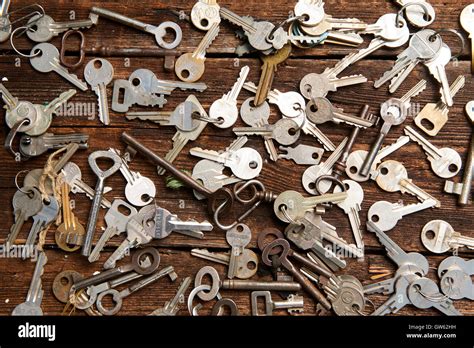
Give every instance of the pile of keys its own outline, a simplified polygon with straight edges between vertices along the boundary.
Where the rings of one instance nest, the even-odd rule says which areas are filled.
[[[410,142],[420,145],[435,175],[444,180],[454,178],[465,167],[462,184],[447,180],[443,191],[459,195],[460,206],[470,204],[474,164],[474,136],[464,166],[459,152],[449,147],[438,147],[427,138],[436,136],[446,123],[456,95],[466,85],[465,75],[449,81],[445,69],[454,56],[438,31],[426,28],[435,21],[435,10],[426,0],[394,1],[401,7],[397,13],[385,13],[374,23],[366,23],[356,18],[336,18],[326,13],[323,0],[297,0],[289,18],[279,24],[235,13],[212,0],[197,0],[187,18],[204,35],[194,51],[180,55],[173,67],[178,80],[163,80],[146,67],[134,70],[127,79],[115,79],[113,64],[104,58],[93,58],[85,64],[82,82],[50,39],[97,26],[101,18],[154,35],[162,54],[177,47],[182,39],[181,27],[170,20],[154,26],[103,8],[93,7],[87,20],[58,23],[42,9],[31,14],[25,26],[12,29],[8,1],[2,1],[0,43],[11,37],[12,48],[16,31],[22,28],[34,45],[29,56],[32,67],[42,73],[55,72],[74,86],[46,104],[38,104],[15,97],[8,82],[0,83],[8,134],[4,145],[19,162],[52,151],[43,168],[26,170],[22,184],[12,198],[15,221],[5,242],[8,249],[21,248],[23,260],[38,255],[26,301],[15,308],[12,315],[42,315],[41,303],[44,295],[41,278],[47,258],[43,247],[47,230],[54,230],[57,247],[68,253],[79,251],[91,264],[99,261],[105,248],[114,244],[113,237],[122,236],[122,241],[107,258],[99,275],[83,275],[72,269],[59,272],[53,284],[53,295],[68,308],[84,310],[88,315],[114,315],[120,312],[125,298],[163,278],[179,279],[173,265],[159,269],[160,255],[152,241],[167,238],[174,232],[186,238],[204,239],[212,229],[224,231],[229,251],[216,252],[201,248],[191,249],[191,256],[227,266],[225,280],[212,265],[200,268],[193,282],[189,274],[182,278],[174,297],[148,315],[176,315],[186,302],[190,316],[205,312],[205,302],[212,303],[211,315],[244,315],[233,299],[221,295],[226,290],[249,291],[250,314],[257,316],[285,311],[292,316],[307,313],[309,307],[301,292],[308,294],[316,305],[311,314],[362,315],[385,315],[395,313],[409,304],[420,309],[434,308],[447,315],[462,315],[455,307],[455,300],[474,299],[471,261],[455,256],[446,257],[437,268],[439,282],[428,277],[428,260],[421,252],[406,252],[385,233],[396,228],[400,220],[419,211],[440,209],[443,202],[414,183],[405,164],[388,157]],[[54,134],[48,131],[59,109],[80,91],[93,90],[97,98],[99,120],[105,127],[114,123],[106,93],[109,86],[113,87],[111,109],[129,119],[131,127],[144,121],[177,128],[169,151],[163,157],[126,131],[120,136],[127,149],[106,148],[89,153],[88,165],[97,178],[95,188],[82,180],[81,168],[71,159],[79,149],[88,150],[88,134]],[[415,110],[415,100],[429,85],[423,78],[404,94],[390,97],[373,113],[366,104],[356,115],[332,104],[330,97],[345,87],[369,82],[363,74],[341,76],[345,70],[381,48],[397,49],[407,44],[391,68],[373,83],[376,90],[388,83],[388,92],[394,95],[421,62],[432,76],[440,93],[439,101]],[[259,83],[249,81],[250,66],[240,66],[237,78],[207,110],[193,93],[172,110],[162,111],[174,90],[205,92],[208,86],[200,81],[206,72],[206,52],[219,37],[220,25],[232,26],[243,43],[234,50],[238,56],[256,52],[262,61]],[[409,194],[417,203],[384,200],[373,203],[367,213],[367,231],[374,233],[398,268],[390,278],[371,284],[348,273],[348,258],[364,258],[364,224],[360,215],[364,197],[362,183],[372,180],[385,192]],[[334,66],[302,76],[294,90],[282,91],[273,88],[273,81],[294,48],[309,49],[325,43],[359,47],[370,34],[370,44],[341,58]],[[210,220],[182,219],[161,205],[153,179],[133,170],[132,158],[143,157],[156,167],[157,178],[165,178],[168,186],[192,189],[196,200],[206,201]],[[420,229],[422,245],[431,253],[440,254],[464,248],[474,249],[474,239],[458,232],[445,220],[432,220]],[[297,191],[271,192],[259,179],[268,161],[290,161],[305,168],[300,179],[306,196]],[[236,138],[218,149],[190,146],[189,155],[199,159],[189,174],[172,164],[189,143],[196,141],[209,123],[218,130],[231,128]],[[256,232],[243,222],[260,206],[271,203],[275,217],[285,225],[285,229],[265,228]],[[336,227],[324,220],[336,208],[346,214],[352,235],[349,240],[342,238]],[[85,194],[92,202],[88,218],[74,215],[73,194]],[[327,122],[350,132],[338,145],[317,127]],[[366,129],[374,127],[380,129],[369,150],[351,150]],[[466,7],[460,15],[461,26],[473,37],[474,4]],[[119,172],[126,182],[123,196],[105,184]],[[370,308],[370,296],[379,292],[390,297],[379,308]],[[254,135],[263,139],[266,155],[247,144]],[[24,244],[17,241],[27,220],[34,221]],[[300,144],[303,134],[313,136],[322,147]],[[474,100],[464,107],[470,123],[474,126]],[[405,134],[385,146],[388,133],[400,129]],[[101,208],[105,210],[105,229],[98,235]],[[274,106],[281,116],[274,124],[269,121]],[[273,281],[251,280],[261,274],[272,275]],[[238,105],[242,90],[253,95]],[[103,170],[97,163],[108,159],[109,166]],[[418,129],[404,123],[412,116]],[[256,234],[258,251],[249,247]],[[106,304],[105,295],[113,298],[113,308]],[[167,30],[175,33],[171,42],[166,39]],[[265,310],[259,308],[258,299],[264,298]],[[236,205],[247,209],[238,217]],[[124,264],[122,259],[132,254],[132,261]],[[161,110],[143,111],[143,107],[156,107]],[[202,284],[205,277],[212,279],[212,284]],[[234,127],[239,119],[247,126]],[[14,149],[18,134],[19,150]]]

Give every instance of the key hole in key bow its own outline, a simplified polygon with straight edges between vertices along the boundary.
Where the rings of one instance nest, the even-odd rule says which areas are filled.
[[[249,167],[252,169],[257,169],[258,167],[258,163],[256,161],[253,161],[249,162]]]
[[[69,285],[70,281],[69,278],[65,277],[61,277],[60,280],[61,285],[65,286]]]
[[[176,31],[171,28],[166,28],[165,30],[165,34],[163,38],[161,39],[167,43],[173,43],[176,39]]]
[[[202,19],[201,19],[200,23],[202,27],[206,27],[210,24],[209,23],[208,19],[204,18]]]
[[[435,125],[429,120],[425,118],[421,120],[421,124],[426,130],[430,131],[434,129],[435,127]]]
[[[96,161],[97,167],[102,171],[106,171],[112,167],[115,163],[111,158],[105,157],[100,157],[96,159]]]
[[[389,171],[386,167],[382,167],[380,171],[380,172],[382,175],[386,175],[390,172]]]
[[[371,219],[372,222],[376,223],[380,221],[380,217],[377,215],[372,215],[370,219]]]
[[[132,212],[130,208],[124,205],[119,205],[117,209],[119,212],[121,214],[125,216],[130,216]]]
[[[448,166],[448,170],[452,173],[456,173],[458,170],[459,169],[457,165],[453,163]]]
[[[428,240],[432,240],[434,239],[436,235],[434,231],[433,230],[429,230],[427,231],[426,231],[425,235]]]
[[[99,70],[100,69],[102,68],[102,64],[103,65],[101,60],[97,59],[98,60],[95,60],[93,64],[95,69]]]
[[[311,103],[310,106],[310,111],[313,113],[317,113],[319,109],[318,110],[318,106],[314,103]]]
[[[319,159],[320,157],[319,153],[315,152],[313,153],[312,154],[312,158],[315,160]]]
[[[250,270],[254,270],[257,266],[257,264],[253,261],[249,261],[247,264],[247,268]]]
[[[141,80],[139,78],[135,78],[133,79],[132,80],[132,85],[135,86],[135,87],[140,85],[141,84]]]
[[[185,69],[181,71],[181,77],[184,79],[186,79],[190,77],[190,71],[187,69]]]
[[[111,294],[107,294],[103,296],[101,300],[102,307],[103,307],[108,310],[111,310],[115,308],[117,304],[117,303],[114,299],[113,295]]]

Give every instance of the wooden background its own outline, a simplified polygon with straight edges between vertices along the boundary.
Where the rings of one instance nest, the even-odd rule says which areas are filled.
[[[438,218],[448,221],[459,232],[472,237],[473,206],[456,207],[457,197],[442,193],[444,181],[433,174],[425,155],[417,144],[410,143],[389,158],[404,162],[412,181],[442,201],[441,209],[423,211],[403,219],[389,234],[404,250],[421,252],[427,256],[433,269],[430,277],[436,279],[435,267],[448,255],[435,256],[426,251],[420,241],[421,228],[430,220]],[[76,153],[73,160],[81,167],[84,181],[95,187],[96,178],[87,164],[87,155],[93,151],[110,147],[125,149],[119,138],[125,129],[162,156],[171,148],[174,129],[137,121],[127,121],[123,114],[111,113],[111,125],[105,128],[97,119],[89,120],[85,117],[55,117],[50,131],[55,133],[84,132],[90,134],[90,150]],[[93,5],[101,6],[150,23],[158,23],[163,20],[178,20],[183,32],[183,40],[177,51],[181,53],[193,51],[204,34],[185,21],[180,21],[166,9],[184,10],[188,15],[195,2],[182,0],[160,2],[145,0],[140,2],[88,1],[42,1],[45,11],[57,21],[68,20],[71,10],[75,11],[77,19],[85,19]],[[127,79],[130,73],[139,68],[151,69],[161,79],[176,79],[175,74],[163,72],[163,58],[154,56],[130,57],[119,54],[122,48],[156,48],[153,36],[100,18],[98,26],[85,31],[87,60],[93,58],[97,47],[105,45],[116,49],[117,55],[109,58],[115,69],[115,79]],[[231,88],[243,64],[251,67],[249,80],[257,83],[260,72],[260,60],[255,56],[242,58],[236,67],[233,51],[238,43],[233,26],[224,21],[219,35],[209,50],[205,73],[201,81],[207,83],[208,89],[197,96],[205,108]],[[54,73],[43,74],[33,70],[27,58],[20,58],[6,42],[0,45],[0,71],[9,81],[4,83],[15,97],[37,103],[49,101],[72,86]],[[380,104],[390,97],[386,86],[375,90],[372,83],[391,67],[400,50],[381,50],[346,70],[343,75],[362,73],[370,80],[367,84],[345,88],[329,96],[333,103],[346,111],[356,113],[364,103],[370,104],[372,112],[378,113]],[[448,123],[436,138],[431,139],[434,145],[452,147],[465,158],[471,131],[463,111],[465,105],[472,97],[473,82],[470,73],[470,63],[466,51],[460,60],[448,65],[447,72],[450,83],[461,73],[467,77],[466,87],[456,97]],[[193,277],[200,268],[212,263],[190,256],[190,248],[205,247],[215,251],[228,250],[224,232],[214,229],[201,241],[174,234],[164,240],[152,242],[160,249],[163,266],[173,265],[181,279],[186,276]],[[79,271],[87,276],[98,270],[123,237],[116,238],[98,262],[91,264],[78,253],[68,254],[55,247],[53,226],[48,234],[46,252],[49,260],[43,278],[44,296],[42,307],[45,315],[60,315],[64,306],[52,295],[51,286],[55,275],[66,269]],[[354,49],[328,44],[308,50],[294,50],[292,58],[278,70],[273,86],[282,91],[298,90],[301,78],[309,72],[320,72]],[[205,204],[194,199],[191,190],[183,189],[178,192],[166,189],[163,178],[156,175],[154,166],[138,157],[132,163],[131,168],[154,180],[157,187],[157,203],[184,218],[208,219]],[[31,262],[14,259],[0,259],[0,315],[9,315],[15,306],[25,300],[34,266]],[[21,163],[16,162],[3,148],[0,152],[0,160],[4,165],[0,174],[0,196],[4,203],[0,213],[0,243],[4,242],[13,221],[11,199],[15,191],[14,176],[19,170],[43,168],[47,155]],[[120,315],[146,315],[173,296],[179,283],[161,280],[125,300]],[[381,14],[398,11],[398,6],[391,1],[367,0],[363,2],[326,0],[326,12],[336,17],[356,17],[373,24]],[[300,180],[305,167],[281,159],[276,163],[266,160],[260,178],[269,190],[276,192],[292,189],[304,192]],[[267,0],[240,2],[226,0],[219,3],[238,13],[278,23],[287,17],[294,2]],[[379,265],[394,270],[394,266],[373,234],[365,232],[366,256],[362,259],[348,259],[348,267],[341,272],[354,275],[365,284],[372,283],[368,270],[369,265]],[[197,160],[188,154],[190,147],[198,146],[223,150],[234,138],[230,129],[221,130],[209,125],[198,140],[188,145],[175,162],[179,168],[191,170]],[[450,28],[460,30],[467,39],[458,22],[460,12],[471,0],[453,1],[429,0],[437,12],[433,29]],[[401,96],[421,78],[429,80],[428,88],[415,100],[421,104],[439,101],[439,86],[424,66],[419,65],[394,96]],[[363,183],[365,195],[361,216],[365,226],[367,209],[378,200],[416,202],[415,198],[397,193],[389,194],[380,190],[374,182]],[[273,226],[283,229],[284,225],[273,216],[272,205],[260,207],[246,222],[252,230],[253,237],[250,247],[256,249],[256,236],[264,227]],[[339,235],[352,241],[348,220],[339,208],[333,208],[324,218],[337,227]],[[222,295],[235,300],[242,315],[250,314],[250,293],[223,290]],[[350,127],[323,125],[322,129],[336,145],[350,133]],[[124,179],[117,173],[105,183],[114,189],[106,196],[110,200],[124,196]],[[76,195],[76,215],[85,227],[91,203],[84,195]],[[360,133],[355,149],[367,149],[375,137],[378,129],[370,129]],[[163,110],[171,110],[188,96],[188,92],[175,91]],[[409,306],[400,311],[399,315],[438,315],[435,309],[422,310]],[[474,314],[474,307],[470,301],[456,301],[455,305],[465,315]],[[79,92],[71,101],[94,103],[94,92]],[[26,54],[34,44],[24,37],[16,40],[16,45]],[[442,35],[455,53],[461,45],[455,35]],[[267,158],[261,138],[252,137],[249,144]],[[390,131],[386,144],[391,143],[403,133],[403,125]],[[305,295],[305,315],[313,315],[315,308],[313,301]],[[384,302],[387,296],[369,296],[377,307]],[[17,242],[23,243],[31,223],[27,222]],[[25,6],[28,1],[14,1],[12,11]],[[301,143],[316,144],[315,138],[302,136]],[[226,268],[217,264],[212,264],[224,278]],[[1,139],[5,139],[8,129],[6,125],[0,128]],[[273,106],[271,122],[279,118],[278,111]],[[240,103],[251,95],[244,90],[239,97]],[[200,315],[210,313],[211,303],[207,303]],[[461,257],[471,258],[473,254],[462,249]],[[96,236],[105,223],[100,216]],[[59,48],[61,39],[56,37],[51,41]],[[83,79],[82,67],[75,72]],[[187,315],[185,306],[178,314]],[[408,119],[404,125],[411,125],[414,120]],[[112,84],[107,91],[111,99]],[[22,66],[14,66],[18,58]],[[184,201],[185,207],[180,206],[180,200]],[[130,66],[125,66],[128,57]]]

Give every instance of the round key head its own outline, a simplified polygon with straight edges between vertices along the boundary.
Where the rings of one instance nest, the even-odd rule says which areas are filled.
[[[53,116],[51,112],[46,112],[46,106],[35,104],[34,106],[36,110],[37,119],[31,128],[25,131],[25,133],[31,136],[38,136],[44,134],[48,130],[51,125]]]
[[[471,5],[466,6],[461,13],[460,17],[460,21],[462,26],[464,30],[470,34],[469,37],[471,38],[474,33],[474,4],[469,4]]]
[[[182,31],[180,27],[177,23],[169,21],[165,21],[151,31],[150,32],[155,35],[155,40],[159,46],[165,49],[173,49],[177,47],[181,43],[182,39]],[[171,37],[173,37],[172,41],[164,40],[169,32]]]
[[[125,188],[125,195],[128,201],[134,205],[139,207],[144,206],[151,203],[156,195],[156,189],[155,185],[152,180],[146,177],[139,175],[133,183],[128,182]]]
[[[289,218],[295,221],[299,221],[303,217],[305,212],[301,208],[305,199],[299,192],[288,190],[290,191],[285,191],[278,196],[274,202],[274,212],[277,217],[282,221],[289,223],[290,222]]]
[[[273,23],[265,21],[254,21],[252,25],[255,29],[255,31],[251,33],[246,33],[248,41],[252,47],[259,51],[264,51],[273,48],[273,44],[268,41],[267,38],[272,31],[275,27]]]
[[[238,177],[243,180],[250,180],[256,178],[260,173],[262,169],[263,163],[261,155],[255,150],[252,148],[246,147],[238,150],[233,153],[232,156],[235,160],[231,161],[230,167],[233,173]]]
[[[207,31],[211,28],[212,25],[216,23],[220,23],[221,19],[219,11],[220,7],[217,3],[213,4],[206,3],[208,2],[197,1],[193,7],[191,11],[191,15],[190,15],[192,23],[196,27],[200,30]]]
[[[268,123],[269,118],[271,110],[269,105],[265,100],[262,104],[258,106],[254,106],[254,98],[252,97],[247,99],[243,102],[241,106],[240,113],[243,122],[252,127],[260,124],[264,124]]]
[[[156,75],[152,71],[148,69],[137,69],[130,75],[128,81],[132,84],[135,89],[143,90],[148,93],[154,93],[154,86],[157,79]]]
[[[438,254],[446,252],[450,250],[454,247],[451,243],[451,238],[455,232],[450,224],[442,220],[432,220],[425,225],[422,230],[421,235],[421,239],[424,246],[430,251]]]
[[[55,233],[55,240],[58,247],[62,250],[68,252],[74,252],[80,249],[83,244],[84,239],[86,234],[84,227],[79,221],[77,217],[73,216],[74,220],[69,223],[63,222],[57,229]]]
[[[234,277],[241,279],[248,279],[252,277],[257,273],[258,269],[258,257],[256,253],[249,249],[244,249],[242,253],[237,260],[237,271]]]
[[[473,126],[474,124],[474,100],[467,103],[465,109],[470,121]]]
[[[290,245],[288,241],[284,239],[276,239],[267,245],[262,251],[262,260],[264,264],[271,267],[273,265],[273,261],[270,257],[270,255],[276,255],[272,251],[272,249],[277,248],[282,250],[278,258],[279,263],[283,265],[287,265],[289,263],[288,258],[290,251]]]
[[[12,312],[12,316],[43,316],[43,312],[41,308],[38,304],[30,302],[24,302],[16,306]]]
[[[403,164],[397,161],[392,160],[388,160],[379,165],[377,169],[378,175],[376,179],[377,184],[384,190],[388,192],[396,192],[400,190],[400,180],[408,178],[408,174]]]
[[[438,266],[438,276],[441,278],[446,272],[450,270],[457,269],[465,271],[467,273],[472,273],[468,270],[469,268],[469,262],[457,256],[452,256],[445,258]]]
[[[305,98],[310,100],[313,98],[321,98],[326,96],[328,92],[325,87],[328,86],[327,81],[322,74],[311,73],[306,75],[301,79],[300,84],[300,92]]]
[[[252,236],[251,230],[246,224],[240,223],[231,229],[226,232],[226,240],[229,245],[233,248],[244,248],[250,243]]]
[[[324,6],[317,5],[312,2],[304,1],[297,1],[297,2],[294,8],[294,12],[296,17],[304,16],[305,18],[301,21],[301,25],[311,27],[318,25],[324,18],[325,16]]]
[[[391,203],[386,201],[378,201],[373,204],[369,209],[368,214],[368,219],[372,222],[382,231],[388,231],[394,228],[398,222],[402,217],[400,214],[393,210],[393,207]]]
[[[210,266],[205,266],[200,269],[196,274],[195,279],[195,288],[202,285],[202,281],[205,276],[211,277],[212,283],[208,292],[201,291],[197,293],[199,298],[204,301],[209,301],[213,299],[218,294],[220,286],[220,278],[218,273],[216,269]]]
[[[381,28],[380,32],[376,34],[381,37],[387,41],[394,41],[399,39],[404,36],[405,32],[409,31],[407,24],[405,20],[402,16],[398,16],[399,23],[396,22],[397,13],[389,13],[379,17],[375,25]]]
[[[289,118],[297,117],[301,114],[302,110],[305,110],[305,100],[301,94],[297,92],[293,91],[282,93],[277,90],[274,90],[277,94],[279,100],[277,104],[282,114]]]
[[[274,228],[266,228],[258,234],[257,240],[257,244],[258,248],[262,251],[271,241],[276,240],[274,239],[284,238],[284,234],[278,229]],[[280,250],[279,252],[279,250],[275,248],[272,252],[274,255],[282,251]]]
[[[470,276],[462,270],[457,269],[453,269],[446,272],[443,276],[440,281],[440,286],[441,290],[445,295],[454,300],[459,300],[466,297],[472,300],[474,292],[473,282]]]
[[[417,58],[425,60],[433,59],[442,47],[443,42],[440,35],[437,35],[435,31],[430,29],[426,29],[418,31],[414,34],[410,40],[410,46],[416,48]]]
[[[53,293],[57,300],[63,303],[67,303],[69,300],[69,293],[71,288],[73,284],[85,278],[79,272],[72,270],[66,270],[57,274],[57,275],[53,281],[52,289]]]
[[[204,73],[205,69],[205,65],[204,60],[195,58],[192,53],[185,53],[178,58],[175,63],[175,72],[179,79],[185,82],[196,82],[201,78]]]
[[[143,275],[149,275],[157,270],[160,264],[160,255],[157,249],[150,247],[146,247],[148,248],[141,249],[135,252],[132,257],[132,261],[133,271]]]
[[[82,176],[82,173],[80,168],[76,163],[72,162],[68,162],[62,169],[62,173],[64,177],[64,181],[68,183],[72,183],[75,179],[81,180]]]
[[[413,5],[406,7],[405,12],[407,18],[410,23],[417,27],[422,28],[426,27],[432,24],[436,17],[435,12],[433,6],[424,0],[422,3],[425,7],[427,11],[425,12],[424,7]]]
[[[360,171],[367,156],[368,152],[364,150],[356,150],[351,153],[348,157],[346,163],[346,175],[351,179],[358,182],[364,182],[369,180],[370,176],[371,175],[365,176],[360,175]]]
[[[12,204],[15,212],[23,211],[25,218],[28,218],[38,213],[41,209],[43,205],[42,203],[41,194],[36,188],[32,187],[26,187],[26,186],[22,188],[22,191],[18,190],[14,195],[12,200]]]
[[[11,23],[8,16],[1,16],[0,19],[0,42],[5,42],[10,36],[12,29]]]
[[[96,302],[96,306],[101,314],[109,316],[117,314],[120,310],[122,306],[122,298],[119,291],[114,289],[109,289],[105,291],[100,293],[97,297]],[[102,301],[105,296],[110,296],[112,299],[113,307],[109,308],[105,307]]]
[[[28,38],[35,42],[45,42],[50,41],[54,37],[53,33],[54,32],[50,30],[50,26],[56,22],[49,16],[44,14],[40,15],[39,14],[31,17],[28,22],[27,26],[29,26],[31,30],[26,31]]]
[[[237,105],[233,103],[230,103],[226,100],[221,98],[214,101],[211,105],[209,112],[209,117],[216,120],[220,121],[219,123],[215,123],[215,126],[219,128],[228,128],[234,125],[238,118],[239,113],[238,110]]]
[[[18,132],[25,132],[30,130],[34,127],[37,122],[39,118],[35,105],[29,102],[25,101],[20,101],[17,106],[17,107],[12,110],[7,110],[5,116],[5,121],[9,128],[13,128],[14,125],[21,121],[26,119],[30,122],[23,124],[19,129],[18,127]]]
[[[430,297],[435,298],[440,296],[438,285],[432,280],[428,278],[423,277],[416,280],[410,283],[408,290],[408,297],[411,302],[414,306],[418,308],[425,309],[433,307],[435,303],[435,300],[430,300]]]
[[[451,178],[457,175],[460,170],[462,166],[462,160],[458,152],[453,149],[449,148],[440,148],[439,151],[442,157],[434,159],[430,159],[431,168],[436,175],[442,178]]]
[[[323,180],[319,182],[319,187],[317,187],[316,182],[321,176],[329,176],[333,173],[331,168],[327,173],[324,166],[319,164],[307,168],[304,172],[302,178],[302,183],[304,188],[309,194],[314,195],[318,195],[318,188],[322,192],[327,192],[331,187],[332,183],[328,180]]]
[[[356,182],[352,180],[344,180],[342,181],[346,188],[348,195],[346,199],[336,204],[341,208],[348,211],[350,208],[361,205],[363,201],[364,197],[364,192],[362,186]],[[335,186],[334,193],[341,192],[343,191],[339,186]]]
[[[308,119],[315,124],[322,124],[333,120],[334,117],[333,112],[333,107],[331,103],[328,99],[321,97],[311,98],[306,107],[306,114]]]
[[[90,154],[88,158],[89,165],[98,178],[102,179],[106,179],[108,177],[112,175],[117,171],[118,171],[122,164],[121,157],[116,154],[109,151],[97,151]],[[109,169],[105,170],[101,170],[97,163],[97,159],[109,159],[114,163]]]
[[[41,72],[46,73],[53,71],[54,69],[52,62],[56,62],[56,64],[59,64],[59,52],[57,48],[53,45],[45,42],[46,43],[40,43],[33,47],[30,54],[35,56],[30,58],[30,62],[34,69]]]
[[[332,299],[332,308],[337,315],[342,316],[352,316],[359,315],[364,310],[365,306],[365,299],[363,290],[351,286],[344,283],[336,292],[337,295],[333,301]]]
[[[118,231],[126,231],[126,226],[129,219],[137,215],[138,212],[136,208],[125,201],[121,199],[115,199],[112,203],[111,208],[107,212],[104,217],[105,223],[106,221],[107,226],[116,226]]]
[[[300,135],[300,131],[298,126],[296,122],[289,118],[284,118],[277,121],[273,134],[274,139],[281,145],[291,145],[295,143],[299,139]]]
[[[100,84],[108,85],[112,81],[114,74],[114,70],[112,64],[108,60],[100,58],[95,58],[88,62],[84,69],[84,77],[88,84],[94,87],[98,86]]]

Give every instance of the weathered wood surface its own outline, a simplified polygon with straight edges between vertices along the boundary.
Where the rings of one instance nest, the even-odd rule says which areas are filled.
[[[437,218],[450,222],[457,231],[472,236],[473,206],[461,208],[456,205],[456,197],[442,193],[444,181],[433,174],[426,157],[419,146],[411,143],[389,157],[404,162],[412,181],[442,201],[442,207],[421,212],[403,219],[389,235],[405,250],[423,252],[434,268],[445,256],[434,256],[425,250],[420,241],[421,228],[430,220]],[[90,150],[76,153],[74,161],[81,167],[84,181],[94,187],[96,179],[87,163],[87,155],[93,151],[110,147],[124,148],[119,135],[126,130],[161,155],[171,148],[172,128],[136,121],[127,121],[123,114],[111,113],[112,126],[103,127],[98,120],[85,117],[56,117],[51,130],[56,133],[85,132],[90,135]],[[255,58],[241,58],[237,67],[232,52],[238,42],[233,33],[233,27],[224,21],[220,34],[211,47],[203,80],[209,89],[196,95],[206,109],[232,86],[241,66],[250,65],[249,81],[259,82],[260,62]],[[14,67],[17,56],[5,42],[1,46],[0,71],[10,80],[5,84],[15,97],[38,103],[47,102],[72,86],[54,74],[45,75],[35,71],[26,58],[21,58],[21,67]],[[399,50],[383,50],[345,70],[344,75],[363,73],[370,81],[364,85],[344,88],[329,97],[335,105],[355,114],[366,102],[376,114],[380,104],[390,97],[385,86],[377,90],[372,83],[389,68]],[[89,1],[43,3],[47,13],[58,21],[68,19],[69,10],[75,9],[77,18],[85,18],[91,6],[101,6],[150,23],[156,23],[165,19],[176,20],[175,16],[163,12],[158,15],[153,12],[154,8],[172,8],[189,12],[194,2],[180,1],[158,3],[144,0],[139,7],[128,1],[93,3]],[[206,239],[196,240],[174,234],[164,240],[153,242],[163,255],[162,265],[173,265],[180,277],[193,276],[200,267],[210,263],[190,256],[189,250],[194,247],[205,247],[222,251],[228,248],[223,231],[206,232]],[[452,81],[459,75],[467,75],[466,87],[456,96],[448,124],[436,138],[431,139],[435,145],[452,147],[465,158],[471,131],[463,111],[465,103],[472,99],[473,80],[469,72],[470,62],[462,60],[447,67],[448,79]],[[336,58],[354,50],[331,45],[326,45],[309,50],[295,50],[292,59],[279,69],[273,86],[281,91],[298,90],[301,77],[310,72],[320,72],[336,63]],[[66,254],[54,246],[54,226],[47,236],[47,253],[49,260],[43,280],[45,295],[43,306],[46,315],[61,314],[62,306],[51,293],[51,284],[56,274],[65,269],[74,269],[88,276],[98,270],[112,249],[120,243],[122,237],[116,238],[98,263],[91,264],[77,254]],[[132,168],[151,178],[158,188],[158,203],[183,218],[208,219],[205,205],[195,199],[190,189],[182,189],[177,192],[165,188],[164,180],[149,163],[138,157],[132,162]],[[9,315],[16,304],[24,301],[33,269],[33,263],[14,259],[0,259],[0,278],[3,282],[0,291],[0,315]],[[88,59],[92,58],[92,48],[104,45],[120,48],[141,47],[146,48],[155,47],[154,37],[103,19],[96,28],[86,30]],[[5,203],[0,213],[0,243],[6,238],[13,216],[10,202],[15,190],[13,178],[19,170],[41,168],[47,157],[43,156],[18,164],[5,150],[0,150],[0,159],[4,165],[0,174],[0,195]],[[301,175],[305,168],[284,160],[276,162],[266,161],[260,178],[269,190],[276,192],[292,189],[302,192]],[[171,298],[178,284],[163,280],[127,299],[120,314],[137,315],[147,314]],[[397,6],[389,1],[372,0],[361,3],[346,1],[326,1],[326,12],[336,17],[356,17],[372,23],[383,13],[397,11]],[[217,149],[224,149],[234,139],[231,130],[216,129],[210,124],[195,142],[188,144],[175,162],[178,167],[189,171],[198,160],[188,154],[190,148],[196,146]],[[356,275],[365,284],[369,284],[368,264],[375,264],[394,268],[377,240],[371,233],[365,233],[366,255],[363,260],[349,260],[345,273]],[[285,18],[292,5],[284,2],[254,2],[244,5],[224,0],[221,4],[239,13],[278,22]],[[126,78],[137,68],[148,68],[164,79],[176,79],[172,74],[163,72],[163,58],[118,56],[109,58],[115,69],[115,78]],[[432,28],[459,28],[458,14],[469,1],[432,1],[438,16]],[[428,88],[415,101],[421,105],[439,100],[439,87],[424,66],[418,66],[395,96],[401,96],[421,78],[429,80]],[[383,192],[374,182],[363,183],[365,194],[361,217],[365,222],[367,209],[378,200],[417,202],[414,197]],[[263,228],[270,226],[285,228],[274,216],[272,206],[261,206],[246,222],[254,233],[250,247],[256,248],[256,237]],[[338,233],[347,240],[352,240],[348,218],[336,207],[326,214],[325,219],[338,228]],[[195,48],[204,34],[181,20],[184,38],[178,50],[187,53]],[[242,314],[250,313],[250,292],[223,291],[222,295],[235,299]],[[114,189],[107,196],[110,200],[124,196],[124,179],[116,174],[105,183]],[[75,214],[85,226],[91,203],[85,196],[77,195]],[[350,128],[322,125],[321,129],[337,144],[350,132]],[[375,137],[377,128],[362,132],[354,149],[367,149]],[[162,110],[171,110],[190,93],[175,90]],[[95,103],[95,94],[79,92],[71,101],[78,103]],[[409,307],[398,313],[404,315],[438,314],[433,310],[420,310]],[[456,301],[456,306],[466,315],[472,314],[473,306],[469,301]],[[252,137],[248,143],[267,158],[261,138]],[[16,45],[27,53],[33,45],[25,37],[16,40]],[[393,128],[386,142],[392,142],[403,133],[403,127]],[[455,52],[460,45],[453,35],[443,37]],[[24,242],[31,222],[24,226],[18,242]],[[307,297],[306,315],[314,312],[314,303]],[[387,296],[370,296],[377,307]],[[315,144],[315,139],[304,135],[300,143]],[[272,107],[272,122],[279,118],[278,110]],[[105,227],[102,210],[97,229]],[[461,250],[466,258],[472,258],[472,251]],[[251,95],[247,92],[241,92],[240,102]],[[225,276],[224,267],[216,264],[221,276]],[[7,127],[3,124],[1,138],[5,139]],[[61,38],[55,38],[52,43],[59,47]],[[13,6],[20,7],[28,2],[18,1]],[[125,67],[124,58],[130,58],[130,66]],[[151,110],[134,106],[133,110]],[[76,73],[82,78],[83,74],[80,68]],[[110,85],[108,93],[111,99],[112,89]],[[414,124],[410,118],[405,124]]]

